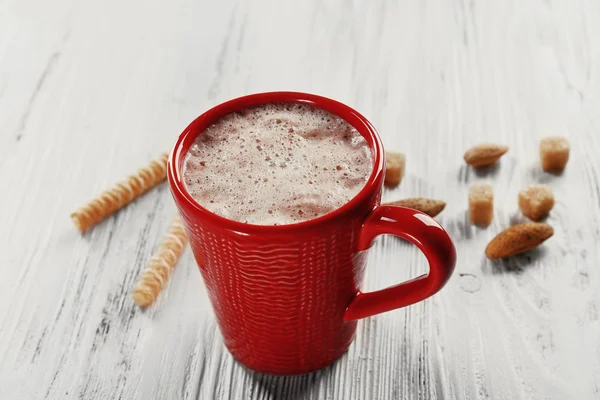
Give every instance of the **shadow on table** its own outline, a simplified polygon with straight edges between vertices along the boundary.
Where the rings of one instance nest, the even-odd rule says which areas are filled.
[[[440,360],[433,357],[426,340],[420,335],[427,332],[426,328],[417,327],[413,334],[399,340],[392,340],[388,335],[394,335],[396,331],[390,324],[391,319],[387,318],[372,319],[368,318],[361,324],[353,350],[343,355],[331,365],[313,373],[297,376],[278,376],[262,374],[251,370],[236,362],[235,367],[241,369],[242,374],[235,373],[230,376],[243,382],[236,382],[238,398],[251,398],[269,400],[338,399],[370,399],[375,400],[386,396],[393,399],[416,398],[448,398],[442,378],[446,373]],[[225,383],[221,380],[216,386]]]
[[[475,175],[480,178],[496,178],[500,171],[501,167],[501,162],[498,162],[490,166],[484,167],[474,168]]]
[[[526,253],[505,258],[484,263],[482,267],[482,273],[492,275],[507,274],[514,274],[518,275],[522,273],[532,265],[543,257],[544,257],[547,251],[544,247],[539,247]]]
[[[542,170],[541,166],[539,164],[535,164],[530,166],[528,170],[530,177],[537,181],[535,183],[547,184],[559,179],[563,176],[564,171],[551,171],[547,172]]]
[[[458,181],[464,183],[470,183],[472,174],[473,174],[479,178],[495,178],[499,173],[501,168],[500,161],[490,166],[475,168],[468,165],[461,165],[459,169],[458,168],[457,179]]]
[[[254,384],[258,388],[258,392],[268,394],[267,399],[277,400],[282,399],[299,399],[310,398],[313,390],[324,379],[328,379],[334,371],[335,362],[334,364],[312,373],[295,376],[279,376],[262,374],[251,370],[242,366],[246,374],[250,377]]]

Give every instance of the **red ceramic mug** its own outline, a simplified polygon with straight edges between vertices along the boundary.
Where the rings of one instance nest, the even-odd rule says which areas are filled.
[[[434,220],[425,214],[408,208],[380,205],[385,169],[384,151],[379,136],[367,119],[351,108],[339,102],[311,94],[287,92],[273,92],[246,96],[223,103],[207,111],[192,122],[179,137],[168,162],[168,181],[187,233],[193,253],[198,264],[226,346],[237,360],[251,369],[266,373],[281,375],[303,374],[326,366],[334,361],[347,350],[355,334],[357,320],[418,302],[432,296],[444,286],[454,270],[456,255],[454,246],[445,230]],[[341,117],[355,127],[364,137],[372,150],[374,166],[366,185],[350,202],[328,214],[305,222],[279,226],[259,226],[232,221],[212,213],[198,204],[185,189],[181,172],[185,155],[197,136],[218,119],[231,112],[269,102],[298,102],[311,104]],[[430,266],[429,273],[412,280],[374,292],[360,292],[366,261],[366,251],[375,237],[382,234],[393,234],[414,243],[426,255]]]

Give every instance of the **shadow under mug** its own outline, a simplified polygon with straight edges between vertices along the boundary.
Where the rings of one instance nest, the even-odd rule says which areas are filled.
[[[355,335],[357,320],[418,302],[432,296],[444,286],[453,272],[456,260],[455,248],[446,231],[433,219],[425,214],[408,208],[380,205],[385,169],[385,154],[379,137],[370,122],[355,110],[339,102],[312,94],[289,92],[272,92],[245,96],[217,105],[194,120],[182,133],[176,143],[168,161],[168,181],[206,287],[225,345],[236,359],[249,368],[260,372],[279,375],[296,375],[310,372],[329,365],[346,351]],[[374,162],[373,169],[364,187],[352,200],[329,214],[299,223],[277,226],[261,226],[232,221],[212,213],[198,204],[185,189],[181,172],[185,156],[197,136],[218,119],[234,111],[269,102],[299,102],[322,108],[342,118],[355,127],[366,140],[372,151]],[[382,234],[393,234],[414,243],[425,255],[429,263],[429,273],[406,282],[377,291],[364,293],[360,291],[366,264],[367,251],[375,237]]]

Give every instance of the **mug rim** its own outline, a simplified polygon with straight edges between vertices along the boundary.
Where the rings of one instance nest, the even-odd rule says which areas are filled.
[[[379,190],[383,182],[384,166],[384,154],[381,140],[372,124],[361,114],[352,108],[338,101],[318,95],[300,92],[277,91],[259,93],[242,96],[219,104],[211,108],[193,120],[180,135],[170,153],[167,165],[167,176],[170,189],[178,204],[185,203],[192,211],[194,216],[215,224],[226,226],[230,229],[242,233],[246,232],[261,233],[281,233],[304,228],[313,228],[320,224],[329,222],[349,212],[357,206],[364,203],[373,192]],[[283,225],[260,225],[241,222],[217,215],[202,206],[189,194],[184,185],[183,176],[180,166],[197,136],[211,124],[227,114],[246,108],[263,104],[276,102],[288,102],[308,104],[325,110],[342,118],[355,128],[366,140],[373,153],[373,167],[370,175],[362,189],[349,201],[329,213],[309,220]]]

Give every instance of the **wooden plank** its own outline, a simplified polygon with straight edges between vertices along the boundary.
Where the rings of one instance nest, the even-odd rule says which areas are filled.
[[[0,398],[19,398],[348,399],[600,399],[600,277],[597,246],[600,242],[600,85],[597,74],[600,51],[600,4],[588,0],[475,2],[471,1],[350,2],[346,1],[256,2],[135,1],[0,1],[0,219]],[[407,174],[400,188],[385,191],[384,200],[420,195],[444,199],[449,205],[438,218],[455,240],[458,253],[457,273],[442,292],[424,303],[364,320],[348,353],[332,366],[309,376],[283,378],[259,375],[236,364],[224,347],[191,253],[186,251],[158,303],[144,313],[134,306],[129,293],[141,268],[157,245],[175,210],[164,184],[81,237],[68,219],[69,213],[88,198],[170,147],[178,133],[196,116],[214,104],[245,93],[283,89],[314,92],[341,100],[365,114],[379,130],[386,148],[407,153]],[[517,208],[517,192],[527,185],[541,182],[551,185],[558,201],[548,220],[556,234],[541,250],[505,261],[491,263],[482,256],[486,243],[500,230],[523,219]],[[369,254],[366,290],[381,288],[427,271],[425,258],[413,247],[392,237],[381,237]],[[495,188],[496,216],[488,229],[471,227],[465,214],[469,184],[489,181]],[[541,137],[558,134],[570,138],[573,158],[562,176],[545,175],[538,166],[538,143]],[[497,166],[479,173],[463,165],[462,154],[468,146],[487,141],[509,144],[510,151]]]

